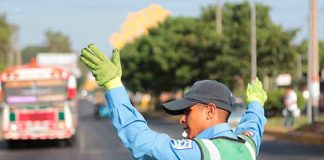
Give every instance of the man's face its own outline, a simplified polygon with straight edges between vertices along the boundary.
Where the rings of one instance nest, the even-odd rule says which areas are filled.
[[[204,104],[202,104],[198,103],[187,109],[181,117],[180,119],[180,123],[182,126],[184,130],[186,130],[188,135],[187,138],[192,139],[205,129],[209,127],[206,126],[207,117],[206,108]]]

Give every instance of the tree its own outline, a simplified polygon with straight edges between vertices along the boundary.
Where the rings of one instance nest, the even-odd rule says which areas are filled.
[[[49,29],[46,33],[47,46],[46,47],[47,52],[71,52],[70,43],[69,38],[61,33],[59,32],[54,32],[50,30]]]
[[[11,33],[10,30],[10,26],[6,19],[5,15],[0,15],[0,58],[0,71],[4,70],[6,66],[7,54],[9,53],[10,45],[10,37]]]
[[[165,90],[176,90],[192,84],[195,81],[202,79],[214,79],[223,82],[231,88],[235,90],[241,91],[245,85],[244,80],[250,80],[250,10],[248,2],[240,3],[225,3],[223,10],[223,33],[221,37],[216,37],[215,22],[215,6],[208,6],[203,8],[200,18],[183,17],[169,18],[156,29],[150,30],[148,35],[137,39],[134,43],[128,44],[122,50],[122,62],[124,66],[124,81],[127,87],[132,90],[149,91],[157,94]],[[257,48],[258,58],[258,76],[262,78],[264,76],[274,76],[281,72],[286,72],[295,74],[295,70],[297,47],[292,42],[298,30],[294,29],[285,31],[281,26],[274,24],[271,20],[269,15],[270,9],[266,6],[257,3],[256,7],[257,15],[257,38],[258,44]]]
[[[54,32],[49,30],[45,33],[46,37],[46,45],[44,46],[29,46],[23,49],[22,54],[22,60],[23,64],[29,63],[32,58],[35,58],[38,53],[43,52],[51,52],[64,53],[71,52],[72,50],[70,44],[69,38],[63,34],[59,32]]]
[[[155,93],[165,90],[175,90],[177,85],[180,87],[190,85],[193,80],[192,75],[199,76],[198,68],[194,66],[197,62],[195,52],[199,43],[199,39],[197,39],[196,32],[202,24],[197,23],[197,19],[189,18],[185,18],[170,18],[158,29],[154,29],[150,31],[149,36],[146,36],[139,39],[132,45],[127,45],[122,51],[122,57],[124,68],[125,68],[124,73],[127,85],[133,90],[148,91],[152,91]],[[187,48],[186,46],[191,46],[191,48]],[[188,74],[189,71],[191,75]]]
[[[223,32],[223,39],[225,39],[225,45],[228,49],[224,49],[223,56],[219,57],[215,57],[215,62],[210,62],[212,73],[223,73],[220,75],[211,76],[211,78],[221,79],[231,84],[229,85],[235,88],[235,84],[245,79],[249,80],[250,74],[250,10],[248,2],[243,2],[241,3],[225,3],[223,10],[223,25],[225,26]],[[284,31],[282,27],[273,23],[271,20],[269,15],[270,11],[269,7],[257,3],[256,7],[257,43],[257,63],[258,77],[269,76],[274,76],[282,72],[287,72],[295,74],[294,70],[296,59],[296,46],[294,46],[292,42],[298,30],[295,29]],[[214,23],[215,16],[214,12],[215,6],[210,6],[203,9],[201,18],[208,23]]]
[[[307,66],[308,60],[307,62],[308,54],[308,40],[303,40],[297,47],[297,52],[301,55],[302,61],[302,69],[303,73],[307,73]],[[324,41],[319,41],[319,68],[320,70],[319,69],[320,73],[323,68],[324,70]]]
[[[46,47],[40,46],[28,46],[22,50],[22,62],[23,64],[27,64],[30,63],[32,58],[36,58],[37,54],[41,52],[46,52]]]
[[[321,70],[324,69],[324,41],[320,41],[319,44],[319,59],[320,63],[319,61],[320,65],[320,68]]]

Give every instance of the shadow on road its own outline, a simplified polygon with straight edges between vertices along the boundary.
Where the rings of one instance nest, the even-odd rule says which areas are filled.
[[[12,141],[8,142],[4,140],[1,140],[0,143],[0,150],[9,150],[7,149],[14,150],[21,150],[36,149],[40,149],[45,148],[43,149],[49,148],[66,147],[70,147],[74,146],[72,144],[68,144],[67,141],[59,140],[38,140],[16,141]]]
[[[293,156],[296,157],[302,156],[305,157],[310,157],[314,158],[316,157],[320,158],[321,156],[323,159],[324,155],[324,145],[318,145],[304,144],[300,144],[288,142],[286,141],[277,140],[275,141],[266,141],[262,142],[261,146],[260,151],[261,154],[274,155],[281,155],[287,157]]]

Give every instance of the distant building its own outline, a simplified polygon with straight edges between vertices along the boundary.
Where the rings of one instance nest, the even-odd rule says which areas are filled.
[[[74,53],[38,53],[36,58],[37,60],[37,64],[45,66],[57,66],[66,69],[77,78],[81,77],[81,72],[78,66],[79,56],[78,54]]]

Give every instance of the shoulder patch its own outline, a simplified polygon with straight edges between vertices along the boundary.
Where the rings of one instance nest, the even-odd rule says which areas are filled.
[[[176,149],[178,150],[185,149],[192,149],[193,147],[192,142],[193,144],[192,140],[186,139],[172,139],[171,142],[172,146]]]
[[[254,134],[252,131],[247,130],[245,131],[244,131],[240,134],[245,135],[251,138],[255,135]]]

